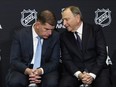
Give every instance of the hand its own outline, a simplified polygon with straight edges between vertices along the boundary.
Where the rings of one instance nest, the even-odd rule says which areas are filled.
[[[83,75],[82,82],[85,84],[91,84],[93,81],[94,80],[92,76],[90,75],[88,74],[90,73],[84,72],[83,71]]]
[[[30,75],[29,77],[30,83],[37,83],[35,84],[41,83],[41,79],[40,81],[41,76]]]
[[[35,71],[33,71],[33,73],[29,75],[30,84],[31,83],[37,83],[35,84],[40,83],[41,83],[41,79],[40,81],[41,76],[35,73]]]
[[[25,75],[29,75],[33,73],[33,69],[27,68],[26,68],[24,73]]]
[[[34,72],[34,74],[38,75],[42,75],[42,71],[39,67],[39,69],[35,69]]]
[[[82,80],[84,76],[83,77],[83,73],[80,73],[78,76],[79,79]]]

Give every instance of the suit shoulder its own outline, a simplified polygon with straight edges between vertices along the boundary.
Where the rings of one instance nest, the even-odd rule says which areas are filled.
[[[13,36],[13,37],[22,38],[26,36],[24,35],[31,34],[31,29],[29,28],[20,28],[22,29],[15,30]]]
[[[101,30],[101,26],[99,25],[87,23],[85,23],[85,26],[89,27],[87,28],[94,30],[92,31],[96,31]]]
[[[14,31],[14,33],[19,34],[21,34],[31,30],[30,28],[32,27],[27,27],[25,28],[21,28],[17,30]]]
[[[102,27],[99,25],[94,24],[93,27],[94,31],[98,32],[96,31],[102,31]]]
[[[66,28],[61,34],[60,36],[62,37],[65,36],[69,33],[70,33]]]
[[[52,36],[54,37],[55,36],[59,36],[60,33],[58,31],[54,30]]]

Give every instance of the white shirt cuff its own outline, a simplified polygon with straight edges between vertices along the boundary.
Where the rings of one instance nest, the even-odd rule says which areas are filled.
[[[92,73],[89,73],[89,75],[93,77],[95,80],[96,76],[96,75]]]
[[[38,68],[41,69],[42,73],[43,76],[44,72],[43,68]]]
[[[78,71],[73,74],[78,78],[79,78],[79,73],[80,75],[81,71]]]

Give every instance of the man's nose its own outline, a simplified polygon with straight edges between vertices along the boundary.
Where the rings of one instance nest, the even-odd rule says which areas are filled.
[[[64,19],[63,24],[65,27],[67,23]]]

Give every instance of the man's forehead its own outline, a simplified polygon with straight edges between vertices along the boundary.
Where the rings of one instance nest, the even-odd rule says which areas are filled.
[[[45,27],[50,29],[54,29],[56,27],[49,24],[50,23],[45,23]]]
[[[67,9],[68,10],[65,10],[62,14],[62,19],[68,18],[74,15],[72,13],[71,11]]]

